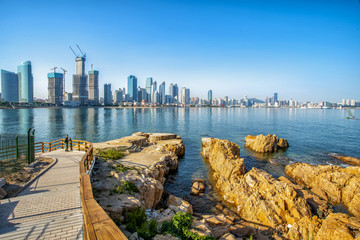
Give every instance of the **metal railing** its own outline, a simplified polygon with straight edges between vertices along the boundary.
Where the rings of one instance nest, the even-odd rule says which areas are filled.
[[[0,136],[0,172],[4,171],[7,172],[11,172],[15,168],[21,165],[29,164],[33,162],[35,158],[34,141],[34,135],[35,129],[30,128],[27,135],[20,135],[1,133]]]

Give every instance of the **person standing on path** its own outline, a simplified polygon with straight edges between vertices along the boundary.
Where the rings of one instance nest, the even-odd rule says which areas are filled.
[[[68,151],[68,146],[69,140],[68,135],[67,133],[64,141],[66,146],[65,147],[65,151]]]

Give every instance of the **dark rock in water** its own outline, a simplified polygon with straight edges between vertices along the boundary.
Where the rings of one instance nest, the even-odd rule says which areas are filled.
[[[191,188],[190,194],[193,195],[198,195],[205,192],[205,184],[203,179],[196,179],[193,183],[192,187]]]
[[[352,157],[350,156],[346,156],[335,153],[329,153],[331,154],[327,154],[330,156],[340,160],[351,165],[358,166],[360,166],[360,158]]]

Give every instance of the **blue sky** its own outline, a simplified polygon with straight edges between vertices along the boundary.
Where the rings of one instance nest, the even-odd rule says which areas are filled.
[[[126,77],[131,74],[138,77],[140,86],[145,86],[145,78],[150,76],[159,82],[166,81],[166,89],[171,82],[190,88],[192,96],[206,97],[208,89],[212,88],[214,97],[225,97],[241,98],[245,95],[262,99],[278,91],[280,99],[295,99],[301,101],[321,101],[326,100],[338,102],[343,98],[360,99],[360,0],[283,0],[260,0],[154,1],[140,1],[136,0],[120,1],[26,1],[0,0],[0,68],[16,72],[16,66],[26,60],[32,61],[35,81],[35,97],[47,98],[47,81],[46,74],[55,66],[67,68],[66,90],[71,91],[72,76],[75,71],[74,55],[67,46],[78,44],[87,54],[87,71],[93,63],[95,69],[100,71],[100,91],[102,95],[104,83],[112,83],[112,90],[126,86]]]

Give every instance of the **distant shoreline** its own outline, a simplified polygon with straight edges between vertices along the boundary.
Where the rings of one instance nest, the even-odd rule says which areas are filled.
[[[17,106],[13,108],[14,107],[6,106],[0,106],[0,109],[36,109],[40,108],[41,109],[45,108],[52,109],[57,109],[62,108],[67,109],[88,108],[137,108],[141,109],[162,108],[254,108],[252,107],[230,106],[198,106],[191,105],[187,106],[85,106],[75,107],[53,106]],[[360,107],[344,107],[340,109],[341,108],[310,108],[292,107],[282,106],[280,107],[257,107],[255,108],[268,109],[322,109],[320,110],[327,109],[336,109],[341,110],[356,109],[360,109]]]

